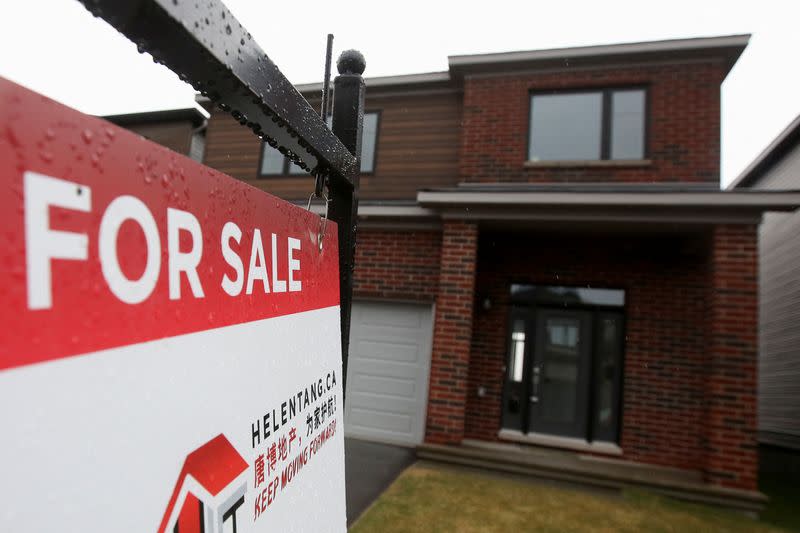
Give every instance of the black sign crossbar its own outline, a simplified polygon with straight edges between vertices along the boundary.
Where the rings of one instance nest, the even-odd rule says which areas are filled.
[[[138,46],[140,52],[149,52],[156,62],[163,64],[265,140],[303,168],[314,173],[324,172],[334,179],[342,179],[352,183],[352,176],[357,170],[355,157],[325,125],[322,119],[258,45],[249,33],[220,0],[151,0],[121,1],[117,0],[79,0],[91,13],[105,20]]]

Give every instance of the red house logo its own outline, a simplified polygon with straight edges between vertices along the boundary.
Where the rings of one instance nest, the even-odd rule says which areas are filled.
[[[247,463],[231,444],[224,435],[220,434],[188,455],[184,463],[157,533],[220,533],[237,531],[237,511],[243,503],[247,483],[246,478]]]

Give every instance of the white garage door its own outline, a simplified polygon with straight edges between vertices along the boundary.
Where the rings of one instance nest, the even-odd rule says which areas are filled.
[[[352,312],[350,354],[348,372],[345,423],[345,431],[348,436],[415,446],[423,441],[432,335],[432,309],[430,305],[390,303],[354,302]]]

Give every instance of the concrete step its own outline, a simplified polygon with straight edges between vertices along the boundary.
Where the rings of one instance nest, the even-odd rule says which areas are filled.
[[[657,467],[651,470],[641,467],[631,468],[624,464],[616,465],[611,462],[596,463],[579,460],[576,454],[570,460],[570,454],[552,453],[535,454],[508,450],[486,449],[468,446],[447,446],[422,443],[417,449],[417,458],[425,460],[474,467],[551,480],[567,482],[596,488],[619,490],[626,488],[642,489],[680,500],[716,506],[755,515],[762,511],[767,501],[766,496],[760,492],[723,488],[679,479],[675,476],[665,475]]]

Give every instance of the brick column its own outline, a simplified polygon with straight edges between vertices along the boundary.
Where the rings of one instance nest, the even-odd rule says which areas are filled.
[[[758,465],[756,436],[757,426],[757,346],[758,308],[757,266],[758,262],[757,225],[722,225],[714,228],[711,241],[710,270],[709,357],[707,392],[707,450],[705,476],[708,483],[734,488],[756,490]]]
[[[427,413],[426,442],[442,444],[459,444],[463,438],[472,324],[478,233],[476,224],[456,221],[445,221],[442,234],[442,242],[439,285],[436,302],[434,332]]]

